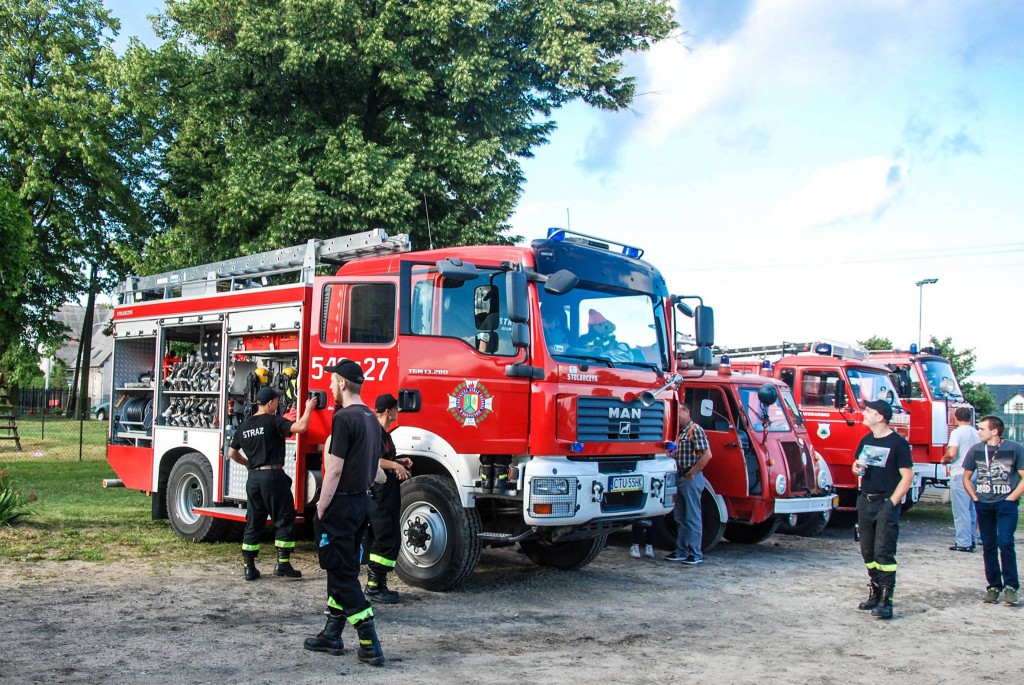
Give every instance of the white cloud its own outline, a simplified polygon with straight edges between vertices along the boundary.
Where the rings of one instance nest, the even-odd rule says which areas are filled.
[[[782,228],[807,228],[832,224],[845,219],[863,216],[875,216],[885,209],[902,188],[905,170],[898,162],[884,157],[872,157],[848,161],[820,170],[801,188],[777,204],[772,213],[771,222],[774,226]]]

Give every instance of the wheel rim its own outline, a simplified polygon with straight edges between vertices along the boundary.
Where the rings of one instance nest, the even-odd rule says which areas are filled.
[[[437,509],[426,503],[419,502],[412,505],[407,509],[401,524],[402,536],[402,552],[408,561],[419,567],[430,567],[440,561],[447,547],[447,528],[444,518]]]
[[[185,474],[179,483],[176,500],[178,517],[181,522],[187,525],[192,525],[198,522],[200,516],[194,509],[203,506],[205,495],[203,484],[195,474]]]

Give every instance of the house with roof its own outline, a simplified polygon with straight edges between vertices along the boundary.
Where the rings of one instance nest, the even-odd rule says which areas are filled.
[[[96,306],[94,316],[90,358],[88,362],[88,394],[92,406],[108,401],[112,367],[113,338],[103,332],[113,313],[112,307]],[[81,342],[80,338],[85,315],[85,308],[76,304],[64,304],[54,317],[68,327],[63,346],[54,353],[53,358],[61,360],[72,373],[76,366]],[[50,365],[45,357],[40,360],[40,368],[45,375],[49,373]]]
[[[1004,432],[1004,437],[1020,442],[1024,440],[1024,384],[986,384],[995,398],[997,406],[996,414],[1004,421],[1006,428]]]

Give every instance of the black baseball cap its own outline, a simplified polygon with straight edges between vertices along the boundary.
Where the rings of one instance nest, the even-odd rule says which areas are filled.
[[[376,413],[383,413],[398,406],[398,401],[392,394],[382,394],[377,397],[375,401],[375,409]]]
[[[865,403],[865,407],[873,409],[879,413],[888,424],[891,421],[893,414],[892,406],[884,400],[876,399]]]
[[[342,359],[333,365],[324,367],[325,371],[331,373],[335,373],[349,381],[360,384],[364,382],[364,378],[362,370],[359,364],[349,359]]]
[[[258,391],[256,398],[257,405],[265,405],[274,400],[279,399],[279,395],[273,388],[265,387]]]

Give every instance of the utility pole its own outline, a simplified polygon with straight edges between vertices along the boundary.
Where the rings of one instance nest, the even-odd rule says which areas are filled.
[[[938,278],[928,278],[916,282],[916,284],[919,288],[919,320],[918,343],[918,349],[921,350],[922,338],[923,310],[923,285],[934,284],[938,282]]]

